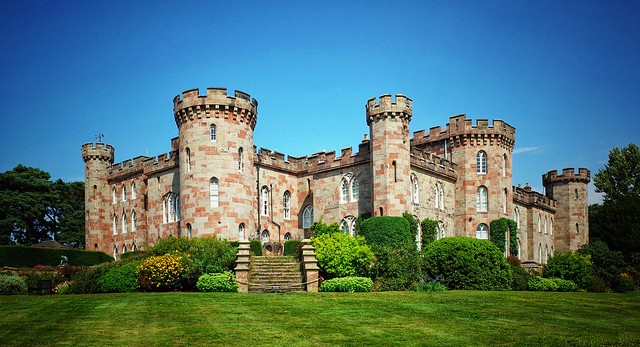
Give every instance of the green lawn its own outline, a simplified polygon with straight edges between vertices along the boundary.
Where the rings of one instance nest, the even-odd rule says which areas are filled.
[[[617,294],[450,291],[439,293],[416,293],[412,292],[287,294],[177,293],[29,296],[0,296],[0,346],[66,345],[123,346],[194,345],[273,345],[292,346],[359,345],[498,346],[502,345],[529,346],[621,346],[640,345],[640,293]]]

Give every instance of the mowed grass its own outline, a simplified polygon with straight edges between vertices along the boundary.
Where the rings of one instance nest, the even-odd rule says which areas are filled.
[[[439,293],[391,292],[369,293],[329,293],[255,294],[221,293],[154,293],[34,296],[0,296],[0,346],[64,345],[119,346],[201,346],[208,345],[235,346],[328,346],[332,345],[399,346],[415,345],[434,346],[625,346],[640,345],[640,293],[617,294],[450,291]]]

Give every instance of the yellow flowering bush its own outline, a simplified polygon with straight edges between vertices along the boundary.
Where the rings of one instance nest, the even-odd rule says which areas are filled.
[[[136,276],[141,289],[147,291],[167,291],[180,290],[184,288],[185,282],[191,269],[191,260],[190,255],[176,252],[146,258],[136,269]]]

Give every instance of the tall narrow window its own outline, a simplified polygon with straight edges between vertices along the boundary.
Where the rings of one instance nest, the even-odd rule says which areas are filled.
[[[477,212],[487,212],[488,208],[488,191],[486,187],[484,186],[480,186],[477,191],[477,205],[476,203]]]
[[[439,195],[439,207],[440,209],[444,209],[444,192],[442,184],[438,184],[437,189],[438,187]]]
[[[186,158],[187,172],[190,172],[191,170],[191,156],[190,149],[188,146],[186,149]]]
[[[542,231],[542,219],[540,214],[538,214],[537,225],[538,232],[541,233]]]
[[[210,179],[210,207],[211,207],[215,208],[219,206],[219,186],[218,179],[214,177]]]
[[[550,218],[550,227],[549,232],[550,230],[550,235],[553,235],[553,225],[554,223],[553,218]]]
[[[544,234],[548,234],[547,218],[545,215],[544,222]]]
[[[268,205],[269,192],[267,187],[263,186],[261,190],[261,214],[264,216],[268,216],[268,212],[269,203]]]
[[[486,152],[480,150],[477,154],[477,173],[482,174],[486,174],[487,172],[487,156]]]
[[[520,230],[520,212],[518,208],[516,207],[514,210],[514,220],[516,221],[517,225],[517,229]]]
[[[397,182],[397,162],[395,160],[392,162],[393,178],[394,182]]]
[[[359,183],[356,177],[352,173],[348,173],[341,179],[340,188],[340,203],[345,203],[358,201],[359,197]]]
[[[264,230],[261,235],[261,241],[264,243],[266,243],[270,241],[270,235],[268,230]]]
[[[175,222],[180,220],[179,205],[179,196],[175,193],[171,192],[166,194],[163,198],[163,222],[168,223]]]
[[[488,239],[489,237],[488,231],[488,227],[486,224],[482,223],[477,226],[476,233],[476,238],[479,239]]]
[[[243,149],[241,146],[238,150],[238,168],[239,172],[242,172],[243,170]]]
[[[114,186],[112,190],[112,200],[113,204],[116,204],[117,202],[117,190],[115,186]]]
[[[419,204],[419,194],[420,196],[419,189],[419,184],[417,176],[415,174],[411,174],[410,178],[411,184],[411,200],[413,204]]]
[[[359,184],[358,179],[354,176],[351,181],[350,187],[351,193],[351,200],[352,202],[360,200],[359,199]]]
[[[126,213],[123,212],[122,217],[122,232],[123,234],[127,232],[127,218]]]
[[[578,199],[579,196],[578,189],[574,189],[574,199]]]
[[[437,210],[439,207],[439,200],[440,202],[439,191],[437,186],[438,185],[434,186],[434,206]]]
[[[311,206],[309,205],[308,207],[307,205],[303,211],[303,217],[302,219],[303,229],[308,229],[313,223],[313,210]]]
[[[506,187],[503,191],[502,198],[502,212],[506,214],[507,212],[507,190]]]
[[[118,260],[118,251],[117,246],[114,246],[113,252],[114,256],[114,259],[117,260]]]
[[[216,141],[216,128],[215,124],[211,124],[210,127],[210,140],[212,141]]]
[[[576,222],[575,227],[576,233],[579,233],[579,224],[577,223]]]
[[[506,177],[506,170],[507,158],[506,154],[503,154],[502,163],[502,177]]]
[[[126,196],[127,194],[126,187],[123,183],[122,188],[122,201],[126,201]]]
[[[284,239],[286,241],[288,241],[292,239],[291,233],[287,232],[286,234],[285,232]]]
[[[136,199],[137,198],[136,187],[136,183],[134,182],[132,182],[131,187],[131,196],[132,200]]]
[[[346,220],[343,219],[340,223],[340,228],[343,232],[344,233],[348,235],[349,233],[349,228],[347,223]]]
[[[284,219],[290,219],[290,205],[291,195],[289,191],[285,191],[284,195],[283,196],[283,205],[284,215]]]
[[[346,216],[340,223],[340,227],[345,234],[353,236],[354,234],[354,225],[355,217],[351,216]]]
[[[188,223],[187,226],[187,235],[189,239],[192,237],[192,225]]]
[[[135,211],[133,210],[132,209],[131,216],[131,231],[134,232],[137,230],[137,216]]]
[[[113,218],[113,233],[115,236],[118,232],[118,220],[116,215],[114,213]]]
[[[242,223],[239,225],[238,232],[238,240],[244,240],[245,238],[245,227],[244,223]]]
[[[349,196],[349,183],[347,177],[343,177],[341,181],[341,188],[340,201],[341,203],[345,203],[348,202]]]

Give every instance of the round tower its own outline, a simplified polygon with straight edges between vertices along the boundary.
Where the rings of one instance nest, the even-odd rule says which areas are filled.
[[[372,199],[373,215],[378,216],[384,215],[399,216],[405,211],[409,211],[410,183],[410,152],[409,125],[412,115],[412,100],[401,94],[396,95],[394,103],[390,94],[380,95],[379,102],[374,98],[369,99],[366,105],[366,120],[370,130],[370,147],[372,175]]]
[[[180,209],[182,234],[192,236],[215,235],[236,241],[240,236],[243,229],[245,238],[251,230],[255,230],[255,217],[257,213],[254,161],[253,133],[257,120],[257,101],[245,93],[236,90],[233,96],[228,96],[226,88],[208,88],[206,95],[200,95],[197,89],[186,91],[174,98],[174,115],[179,134]]]
[[[585,168],[579,168],[577,172],[572,168],[564,168],[561,174],[554,170],[542,175],[542,179],[546,196],[557,201],[556,212],[553,226],[555,250],[557,252],[564,252],[576,250],[581,246],[589,242],[588,215],[588,184],[590,181],[590,171]]]
[[[457,165],[458,176],[455,195],[457,215],[455,222],[457,235],[462,236],[488,238],[490,234],[489,228],[491,221],[504,217],[513,218],[514,209],[513,200],[512,155],[515,143],[515,128],[500,120],[496,119],[490,124],[488,119],[478,119],[475,124],[463,114],[451,117],[447,129],[447,133],[452,159]]]
[[[113,164],[115,152],[114,148],[110,145],[102,143],[87,143],[82,146],[82,157],[85,164],[85,249],[101,251],[110,254],[113,244],[113,240],[108,238],[110,229],[110,215],[103,206],[110,206],[111,202],[111,196],[108,183],[108,169]]]

